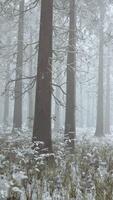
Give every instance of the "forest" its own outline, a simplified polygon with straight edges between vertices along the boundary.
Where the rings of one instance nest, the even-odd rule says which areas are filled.
[[[0,101],[0,200],[113,200],[113,71],[112,67],[113,53],[113,0],[0,0]]]

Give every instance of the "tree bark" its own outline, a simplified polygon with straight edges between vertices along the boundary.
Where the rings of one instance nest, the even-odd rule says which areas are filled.
[[[53,0],[42,0],[41,3],[41,12],[40,27],[39,44],[38,63],[37,77],[36,90],[35,109],[34,121],[33,130],[33,140],[41,141],[44,143],[44,147],[49,149],[48,150],[48,151],[52,151],[51,131],[51,106],[52,82],[52,31],[53,9]]]
[[[69,142],[71,147],[73,148],[74,146],[74,140],[76,132],[75,123],[75,88],[75,75],[76,71],[75,58],[75,35],[76,37],[75,30],[76,25],[75,12],[75,0],[70,0],[70,14],[69,31],[69,45],[68,49],[67,64],[67,77],[66,94],[66,107],[65,124],[65,138],[68,139]]]
[[[19,6],[19,18],[18,33],[18,37],[17,52],[17,56],[16,73],[15,87],[15,91],[14,108],[14,113],[13,122],[13,126],[14,130],[16,128],[21,129],[22,127],[22,74],[23,58],[23,43],[24,27],[24,0],[21,0]]]

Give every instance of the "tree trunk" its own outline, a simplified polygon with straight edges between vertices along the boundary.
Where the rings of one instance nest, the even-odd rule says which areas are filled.
[[[52,31],[53,8],[53,0],[42,0],[41,3],[41,10],[40,29],[39,44],[38,63],[37,81],[36,86],[36,90],[35,109],[34,121],[33,130],[33,140],[41,141],[44,143],[44,147],[48,148],[48,151],[52,151],[51,132],[51,106],[52,82]]]
[[[96,129],[95,136],[100,137],[104,135],[103,126],[103,56],[104,42],[103,33],[104,17],[104,11],[103,4],[101,1],[100,8],[100,25],[99,29],[100,27],[99,34],[99,60],[98,77],[98,89],[97,110]]]
[[[21,129],[22,127],[22,74],[23,58],[23,43],[24,27],[24,0],[22,0],[20,1],[19,10],[19,18],[18,33],[17,56],[16,74],[15,87],[15,91],[14,108],[14,113],[13,122],[13,126],[14,130],[16,128]]]
[[[91,126],[94,127],[95,127],[95,94],[92,94],[92,97],[91,102],[92,100],[91,107],[91,122],[92,122]]]
[[[7,127],[9,123],[8,124],[9,116],[9,88],[7,88],[7,91],[5,93],[4,106],[4,117],[3,122],[5,127]],[[10,68],[9,70],[9,65],[7,65],[6,78],[6,85],[9,80],[9,76],[10,76],[9,72]]]
[[[83,86],[81,82],[80,87],[80,128],[83,128],[84,127],[84,123],[83,110],[83,106],[84,108],[83,103]]]
[[[107,83],[106,84],[106,98],[105,113],[105,134],[110,134],[110,62],[108,61],[107,69],[106,78]],[[110,59],[110,57],[107,58]]]
[[[75,35],[76,37],[75,30],[76,25],[75,18],[75,0],[70,0],[70,16],[69,33],[69,45],[68,49],[67,64],[67,77],[66,94],[66,107],[65,124],[65,138],[69,140],[70,145],[68,146],[74,147],[74,140],[76,132],[75,123],[75,108],[76,110],[75,103],[75,75],[76,71],[75,60]]]
[[[55,125],[54,126],[55,132],[59,132],[60,128],[60,112],[61,106],[59,101],[58,103],[56,99],[55,106]],[[57,70],[56,84],[59,85],[59,84],[61,80],[60,79],[60,70],[58,67]],[[59,88],[57,86],[56,88],[56,92],[55,96],[59,99],[60,102],[61,99],[61,93]]]
[[[91,109],[90,111],[91,104],[90,106],[91,102],[90,95],[89,91],[87,91],[87,128],[90,128],[91,126],[91,113],[90,115]]]
[[[28,128],[31,129],[33,128],[33,110],[34,106],[33,99],[33,88],[30,88],[28,92],[28,102],[29,100],[28,104],[29,102],[28,107]],[[29,76],[32,76],[33,74],[33,65],[32,60],[33,62],[32,55],[32,49],[33,51],[32,46],[32,33],[30,33],[30,44],[31,42],[30,51],[30,59],[29,72]],[[29,83],[30,85],[30,82]]]

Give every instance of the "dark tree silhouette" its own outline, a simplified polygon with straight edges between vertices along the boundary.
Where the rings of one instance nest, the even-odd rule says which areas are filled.
[[[38,62],[37,77],[36,90],[35,109],[34,121],[33,132],[33,140],[37,139],[36,140],[44,142],[44,147],[49,149],[48,150],[48,151],[52,151],[51,132],[51,106],[52,82],[52,31],[53,8],[53,0],[42,0],[41,3],[41,13],[40,26],[39,45]]]

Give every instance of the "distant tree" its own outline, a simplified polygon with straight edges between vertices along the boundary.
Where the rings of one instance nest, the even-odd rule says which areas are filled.
[[[81,82],[80,85],[80,127],[83,128],[84,124],[83,111],[84,107],[83,109],[83,86]]]
[[[44,147],[49,149],[48,150],[48,151],[52,151],[51,131],[51,106],[52,82],[52,31],[53,33],[52,29],[53,9],[53,0],[42,0],[41,3],[41,9],[40,28],[39,44],[38,63],[37,73],[36,88],[35,111],[34,117],[33,134],[33,140],[41,141],[44,143]]]
[[[4,103],[4,113],[3,122],[5,127],[7,127],[9,123],[8,124],[9,120],[9,88],[8,86],[5,92]],[[6,85],[9,80],[10,78],[10,72],[9,74],[10,68],[9,66],[11,66],[7,64],[6,75]]]
[[[60,129],[60,111],[61,107],[60,102],[61,96],[61,92],[59,88],[60,87],[56,87],[55,95],[57,99],[58,97],[58,102],[56,98],[55,107],[55,121],[54,128],[55,132],[58,132]],[[58,66],[57,71],[56,83],[58,86],[61,80],[60,75],[60,69]]]
[[[29,81],[29,88],[30,86],[28,93],[28,125],[29,129],[32,129],[33,127],[33,112],[34,108],[33,95],[33,88],[30,87],[31,81]],[[32,43],[32,31],[30,31],[30,45],[31,43],[30,48],[30,55],[29,70],[29,76],[32,76],[33,74],[33,65],[32,50],[33,52]]]
[[[105,127],[104,128],[105,134],[110,134],[110,56],[108,56],[108,62],[106,70],[106,97],[105,112],[105,121],[104,125]],[[110,51],[109,52],[110,54]]]
[[[66,107],[65,124],[65,136],[69,141],[71,147],[75,146],[74,145],[74,140],[76,132],[75,123],[75,110],[76,106],[75,101],[75,83],[76,66],[75,53],[76,55],[75,42],[76,33],[75,35],[76,20],[75,11],[76,11],[75,4],[75,0],[70,0],[70,11],[69,18],[70,16],[69,29],[69,42],[68,47],[67,64],[67,76],[66,93]]]
[[[91,104],[90,93],[91,92],[87,91],[87,126],[88,128],[91,127],[91,117],[90,112],[91,114],[91,108],[90,110],[91,105],[89,104]]]
[[[103,57],[104,45],[104,35],[103,31],[104,21],[104,4],[102,0],[100,2],[99,0],[100,13],[100,17],[99,34],[99,59],[98,76],[98,91],[97,96],[98,94],[97,99],[97,112],[96,125],[96,129],[95,136],[100,137],[104,135],[103,122],[103,63],[104,65],[103,61]]]
[[[13,129],[17,128],[20,129],[22,128],[22,75],[23,59],[23,44],[24,28],[24,0],[21,0],[19,4],[19,16],[18,33],[17,50],[17,56],[16,73],[15,85],[15,89],[14,93],[15,91],[14,106],[14,110],[13,125]]]

